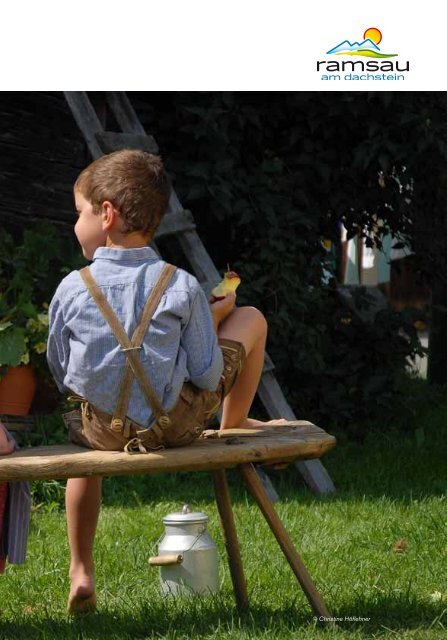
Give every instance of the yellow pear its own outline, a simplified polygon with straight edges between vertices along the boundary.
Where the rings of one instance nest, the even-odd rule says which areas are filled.
[[[228,270],[224,275],[223,279],[211,292],[212,298],[213,296],[212,302],[223,299],[229,294],[235,292],[241,281],[240,277],[236,272],[232,271]]]

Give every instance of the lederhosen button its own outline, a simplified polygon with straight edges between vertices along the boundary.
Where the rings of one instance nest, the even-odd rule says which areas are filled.
[[[123,421],[120,419],[113,419],[111,422],[111,430],[115,432],[122,432],[123,428]]]
[[[170,416],[164,415],[166,416],[161,416],[158,420],[158,425],[159,423],[160,427],[165,428],[169,427],[171,424],[171,419],[168,417]]]

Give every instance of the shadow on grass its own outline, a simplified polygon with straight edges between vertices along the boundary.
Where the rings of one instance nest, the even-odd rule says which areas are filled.
[[[379,602],[362,601],[349,607],[345,606],[331,612],[332,616],[337,619],[335,624],[346,633],[350,631],[359,630],[367,637],[381,631],[388,630],[399,632],[430,628],[441,629],[443,617],[446,612],[444,605],[437,603],[425,603],[414,600],[398,600],[393,597],[383,597]],[[364,620],[355,620],[359,618]]]
[[[104,481],[104,504],[111,506],[123,506],[131,504],[146,504],[152,501],[156,502],[165,501],[174,502],[180,505],[186,503],[193,504],[207,502],[214,503],[214,493],[212,472],[178,472],[165,474],[152,474],[141,476],[109,477]],[[241,474],[236,470],[227,470],[227,476],[230,487],[232,502],[246,502],[246,492]]]
[[[301,631],[308,637],[329,635],[334,628],[331,624],[322,625],[307,607],[299,610],[293,605],[275,609],[262,606],[253,606],[247,614],[241,616],[231,607],[222,605],[218,600],[208,606],[202,602],[188,601],[174,607],[163,603],[159,603],[126,613],[106,611],[76,619],[61,618],[57,619],[48,618],[31,620],[25,617],[10,623],[0,623],[0,635],[2,639],[75,638],[123,639],[132,638],[161,638],[199,637],[204,635],[236,637],[243,632],[244,637],[275,637],[279,634],[283,637],[297,637],[296,632]],[[440,629],[444,608],[440,605],[416,602],[389,600],[385,598],[377,603],[364,602],[348,608],[344,607],[332,612],[336,627],[343,632],[344,637],[361,632],[363,638],[387,629],[397,631],[434,628]]]

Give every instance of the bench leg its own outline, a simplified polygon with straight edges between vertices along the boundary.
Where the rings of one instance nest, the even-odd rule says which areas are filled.
[[[240,468],[246,484],[251,494],[258,505],[277,540],[285,556],[303,589],[313,609],[317,615],[328,619],[330,615],[309,574],[305,566],[297,552],[284,526],[267,495],[252,464],[242,464]]]
[[[215,496],[222,526],[227,553],[231,577],[233,585],[237,607],[241,614],[248,609],[248,596],[239,545],[235,525],[231,502],[226,474],[224,469],[218,469],[213,472],[213,476]]]

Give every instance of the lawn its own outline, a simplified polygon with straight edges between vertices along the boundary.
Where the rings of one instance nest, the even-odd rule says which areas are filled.
[[[447,405],[425,410],[403,430],[371,433],[363,444],[341,441],[323,460],[337,487],[337,494],[322,498],[315,497],[304,485],[294,467],[270,474],[282,501],[275,506],[333,616],[341,619],[334,628],[320,629],[301,590],[267,526],[235,472],[230,474],[231,491],[251,603],[250,613],[242,617],[236,611],[209,473],[106,479],[96,550],[99,613],[80,620],[70,620],[66,614],[68,554],[64,513],[60,506],[64,483],[36,483],[27,563],[23,566],[8,566],[5,576],[0,576],[0,639],[63,639],[204,638],[283,638],[312,640],[318,638],[446,638],[447,614],[446,492],[447,486]],[[167,601],[160,596],[157,569],[149,568],[147,560],[163,530],[162,517],[186,502],[210,515],[209,531],[219,547],[221,592],[214,598]]]

